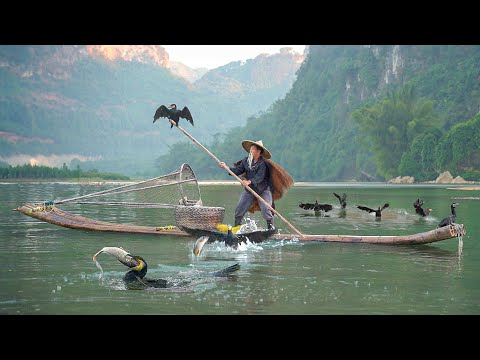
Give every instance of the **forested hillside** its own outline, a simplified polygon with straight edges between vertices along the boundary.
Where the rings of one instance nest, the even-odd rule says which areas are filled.
[[[468,179],[480,179],[480,133],[477,114],[480,108],[480,46],[320,46],[310,46],[310,53],[300,69],[295,83],[285,98],[275,102],[267,112],[249,119],[246,126],[230,130],[224,139],[203,143],[221,160],[231,164],[246,155],[240,144],[243,139],[261,140],[273,154],[273,160],[284,166],[297,181],[383,180],[398,176],[413,176],[418,180],[430,180],[445,170]],[[174,153],[159,158],[156,163],[161,172],[174,168],[174,163],[186,161],[193,167],[200,178],[229,179],[228,174],[220,169],[211,158],[193,144]]]
[[[175,103],[181,108],[188,106],[195,120],[195,128],[185,121],[179,123],[200,139],[210,140],[236,126],[245,124],[247,118],[264,110],[275,100],[285,95],[291,86],[303,56],[287,51],[269,56],[248,60],[246,64],[234,63],[228,65],[228,75],[220,68],[210,72],[223,74],[221,83],[215,84],[215,91],[204,82],[198,86],[172,74],[167,67],[168,57],[160,46],[140,48],[105,49],[101,47],[75,46],[2,46],[0,48],[0,160],[6,162],[16,157],[35,158],[40,155],[52,158],[62,156],[68,159],[67,164],[74,168],[79,165],[86,170],[94,168],[100,171],[123,173],[130,176],[158,175],[153,161],[178,141],[188,141],[164,119],[153,124],[153,115],[159,105]],[[258,69],[262,68],[262,74],[270,78],[270,82],[251,86],[249,79]],[[233,96],[228,90],[235,83],[239,91]]]

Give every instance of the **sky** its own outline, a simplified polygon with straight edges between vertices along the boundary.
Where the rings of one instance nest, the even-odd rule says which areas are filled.
[[[262,53],[273,54],[278,53],[280,48],[287,47],[291,47],[297,52],[303,54],[306,45],[160,45],[168,52],[170,60],[180,62],[192,68],[205,68],[212,69],[229,63],[233,61],[252,59]]]

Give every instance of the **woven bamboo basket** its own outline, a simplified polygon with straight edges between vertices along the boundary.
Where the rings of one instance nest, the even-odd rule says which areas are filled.
[[[181,231],[185,227],[193,229],[212,230],[216,229],[216,224],[223,223],[225,211],[224,207],[215,207],[193,206],[177,206],[175,212],[175,217],[176,225]]]

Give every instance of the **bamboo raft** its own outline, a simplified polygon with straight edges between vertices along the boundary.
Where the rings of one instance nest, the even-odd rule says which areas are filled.
[[[142,234],[162,235],[182,237],[193,237],[180,229],[164,229],[160,227],[131,225],[127,224],[122,224],[100,221],[72,214],[56,207],[47,208],[32,204],[26,204],[15,209],[23,214],[40,220],[48,223],[68,228],[93,231],[101,231],[125,233]],[[458,237],[465,236],[465,230],[463,224],[457,224],[434,229],[426,232],[407,235],[378,236],[372,235],[304,235],[303,237],[296,234],[275,234],[269,239],[284,240],[290,240],[328,242],[357,243],[390,244],[406,245],[413,244],[425,244]]]

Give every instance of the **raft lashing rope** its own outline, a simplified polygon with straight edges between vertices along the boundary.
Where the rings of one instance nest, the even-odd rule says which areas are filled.
[[[464,226],[463,224],[458,224],[454,223],[454,224],[449,225],[450,235],[451,233],[452,237],[456,237],[460,239],[458,240],[463,240],[463,236],[465,235],[465,231]]]
[[[30,212],[42,212],[49,213],[56,210],[55,209],[54,201],[45,201],[41,203],[37,203],[30,207]]]
[[[92,193],[72,198],[54,201],[55,204],[75,203],[80,204],[121,206],[145,208],[174,208],[178,206],[183,206],[202,205],[200,190],[196,177],[192,169],[189,165],[184,163],[176,170],[168,174],[154,178],[131,184],[124,185],[110,189]],[[101,201],[97,200],[101,197]]]

